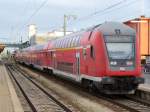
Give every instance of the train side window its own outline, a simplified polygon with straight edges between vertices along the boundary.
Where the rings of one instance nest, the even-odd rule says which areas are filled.
[[[65,38],[63,42],[63,46],[65,49]]]
[[[68,38],[67,48],[68,47],[69,49],[70,45],[70,38]]]
[[[60,40],[60,48],[62,48],[62,40]]]
[[[63,39],[63,48],[65,48],[65,39]]]
[[[58,49],[59,45],[58,47],[59,43],[58,45],[59,41],[56,42],[56,46]]]
[[[71,38],[69,38],[68,45],[68,47],[71,47]]]
[[[75,48],[77,45],[77,37],[75,37]]]
[[[57,39],[55,43],[55,48],[57,48]]]
[[[62,39],[61,42],[61,48],[65,47],[64,46],[64,39]]]
[[[68,48],[69,39],[67,38],[66,48]]]
[[[73,40],[73,45],[75,48],[76,44],[76,37],[74,37]]]
[[[64,39],[65,43],[65,46],[63,47],[67,48],[67,38]]]
[[[56,48],[56,42],[54,42],[54,48]]]
[[[60,42],[58,44],[59,48],[63,47],[62,46],[62,40],[60,40]]]
[[[71,46],[74,47],[74,36],[72,39]]]
[[[64,44],[62,46],[64,49],[65,45],[65,40],[63,39],[62,43]]]
[[[55,43],[55,48],[57,48],[57,39]]]
[[[69,39],[67,37],[66,42],[66,48],[68,48]]]
[[[67,48],[67,38],[65,38],[64,42],[65,40],[65,46],[63,47]]]
[[[80,37],[78,35],[78,39],[77,46],[80,46]]]
[[[70,48],[71,46],[72,38],[70,38],[69,45]]]
[[[74,38],[72,36],[71,43],[71,47],[73,47],[73,42]]]
[[[66,48],[68,48],[69,39],[67,37]]]
[[[87,55],[86,50],[86,48],[83,48],[83,56],[86,56]]]
[[[91,45],[90,48],[90,57],[94,59],[95,57],[95,53],[93,45]]]
[[[59,45],[60,41],[58,39],[57,48],[59,48]]]
[[[61,45],[62,49],[64,46],[63,41],[65,40],[62,40]]]
[[[63,38],[63,48],[65,48],[65,40]]]
[[[59,49],[60,45],[60,39],[58,42],[58,45],[57,45]]]
[[[63,41],[65,40],[62,39],[61,45],[62,49],[64,46],[63,45]]]
[[[69,47],[71,47],[72,38],[70,38]]]
[[[63,39],[64,43],[63,48],[65,48],[66,44],[65,46],[66,42],[66,39]]]
[[[78,42],[79,36],[77,36],[76,39],[76,46],[78,46]]]
[[[72,47],[72,44],[73,38],[70,38],[70,47]]]

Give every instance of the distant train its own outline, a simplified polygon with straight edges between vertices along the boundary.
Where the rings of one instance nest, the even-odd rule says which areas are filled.
[[[139,46],[139,40],[136,36],[136,32],[128,26],[121,23],[113,22],[106,22],[86,30],[68,35],[61,38],[49,41],[46,45],[38,45],[29,47],[21,50],[15,53],[15,60],[18,62],[50,72],[55,74],[75,81],[87,88],[93,89],[94,88],[98,89],[98,90],[107,94],[130,94],[134,92],[139,84],[144,83],[144,80],[141,73],[140,55]]]

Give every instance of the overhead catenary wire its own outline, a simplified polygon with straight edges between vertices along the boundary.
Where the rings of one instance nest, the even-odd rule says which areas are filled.
[[[23,8],[22,9],[21,15],[22,13],[25,14],[27,12],[29,4],[30,4],[30,0],[26,0],[26,3],[23,4],[25,4]],[[15,27],[19,26],[20,22],[18,22],[15,26],[17,26]]]
[[[30,5],[30,0],[25,0],[27,1],[23,4],[25,4],[23,8],[22,9],[22,13],[20,14],[24,13],[22,14],[26,14],[28,9],[29,3]],[[12,25],[16,27],[15,31],[16,30],[17,33],[17,27],[19,30],[19,27],[21,23],[22,22],[18,22],[16,25]]]
[[[44,0],[41,4],[33,13],[28,19],[26,23],[25,24],[25,25],[29,23],[32,18],[39,12],[42,7],[44,7],[44,6],[48,1],[49,0]]]
[[[112,10],[114,10],[122,8],[126,6],[128,6],[137,1],[138,0],[130,0],[132,1],[128,0],[123,0],[121,1],[120,1],[105,8],[94,12],[90,14],[79,18],[80,19],[70,21],[68,24],[68,26],[72,26],[74,22],[81,21],[83,21],[84,19],[84,21],[89,19],[93,17],[94,16],[99,15],[97,14],[101,15],[101,16],[106,14],[112,12]],[[126,1],[131,1],[129,3],[125,4],[125,5],[118,8],[114,8],[117,7],[123,4],[124,3],[128,2]]]
[[[68,26],[71,26],[73,22],[78,21],[86,20],[96,15],[101,14],[103,15],[107,13],[106,11],[112,12],[108,10],[111,10],[120,5],[128,1],[131,1],[129,0],[122,0],[120,1],[109,6],[105,8],[94,12],[86,16],[80,18],[76,20],[71,20],[73,21],[68,22]],[[25,27],[26,27],[26,26],[31,20],[40,10],[47,2],[49,0],[44,0],[41,4],[35,11],[28,19],[25,23],[25,24],[22,25],[21,30]],[[62,27],[63,26],[53,26],[48,29],[58,29]],[[123,5],[122,7],[124,7]]]
[[[81,21],[86,20],[94,16],[99,14],[104,15],[108,13],[112,12],[112,9],[113,11],[115,7],[119,6],[124,3],[128,1],[131,1],[129,3],[125,4],[125,5],[118,8],[116,9],[119,9],[123,7],[128,6],[132,3],[136,1],[137,0],[130,0],[132,1],[128,0],[122,0],[118,2],[108,6],[108,7],[105,8],[94,12],[86,16],[80,18],[76,20],[72,20],[72,21],[68,23],[68,27],[69,26],[73,25],[71,23],[74,21]],[[57,26],[57,28],[54,26],[49,28],[52,29],[58,29],[62,27],[61,26]],[[107,12],[108,11],[110,12]]]
[[[49,0],[44,0],[34,12],[28,17],[27,21],[24,22],[18,30],[16,34],[17,35],[21,34],[22,36],[22,33],[21,33],[23,29],[27,26],[34,16],[43,8],[48,1]]]
[[[73,21],[77,21],[89,19],[91,17],[97,14],[104,12],[117,6],[127,1],[128,0],[122,0],[120,1],[105,8],[101,10],[99,10],[86,16],[80,18],[76,20],[72,20],[71,22],[68,23],[72,23]],[[61,27],[58,27],[54,29],[59,29]],[[70,26],[73,24],[68,24]],[[52,26],[51,29],[53,28]]]
[[[126,2],[128,0],[123,0],[121,1],[120,1],[105,8],[101,10],[95,11],[95,12],[88,15],[79,19],[80,20],[85,19],[98,14],[101,13],[102,13],[117,6],[121,4]]]
[[[85,18],[90,17],[97,14],[105,11],[117,6],[121,4],[126,1],[128,0],[123,0],[121,1],[120,1],[114,4],[109,6],[104,9],[97,11],[85,17],[83,17],[77,20],[79,21]],[[33,11],[33,13],[28,19],[25,23],[26,24],[23,24],[22,28],[21,26],[21,31],[23,27],[24,28],[30,21],[39,11],[48,1],[49,0],[44,0],[41,4],[35,11],[34,13]]]
[[[21,30],[25,27],[27,26],[25,25],[29,25],[28,24],[35,15],[43,8],[48,1],[49,0],[44,0],[41,4],[29,17],[25,23],[21,26],[20,30]]]

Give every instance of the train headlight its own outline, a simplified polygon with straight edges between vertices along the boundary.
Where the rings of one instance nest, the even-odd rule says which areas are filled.
[[[131,66],[132,64],[133,66],[133,62],[131,61],[127,61],[126,64],[127,65]]]
[[[113,65],[117,65],[117,62],[115,61],[111,61],[110,64]]]

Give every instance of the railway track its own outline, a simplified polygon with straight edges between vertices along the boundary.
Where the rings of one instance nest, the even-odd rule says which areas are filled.
[[[101,95],[95,95],[98,97],[106,100],[113,103],[114,104],[115,104],[121,107],[126,109],[127,110],[131,112],[150,112],[150,105],[145,102],[140,101],[135,99],[131,97],[123,96],[115,96]]]
[[[13,65],[5,65],[7,69],[9,72],[10,78],[11,76],[19,88],[23,95],[27,101],[30,107],[33,112],[72,112],[72,110],[58,100],[45,90],[39,85],[35,82],[26,74],[15,66]]]
[[[93,93],[91,94],[99,98],[107,101],[112,103],[113,104],[114,104],[122,108],[123,108],[125,109],[121,112],[150,112],[150,104],[143,101],[140,101],[138,98],[138,100],[134,98],[126,96],[112,96],[112,95],[110,96],[102,94],[97,93]],[[24,74],[26,72],[24,71],[23,71],[17,67],[16,69]],[[73,84],[70,85],[72,85],[78,88],[80,86],[77,86]],[[67,83],[71,83],[69,80]],[[112,107],[113,108],[116,106]],[[46,77],[48,77],[47,75]]]

